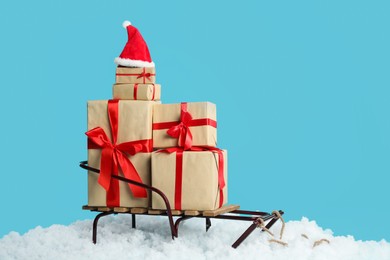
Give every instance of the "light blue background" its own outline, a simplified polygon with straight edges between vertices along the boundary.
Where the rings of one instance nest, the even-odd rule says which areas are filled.
[[[115,69],[113,60],[121,51],[127,39],[121,24],[126,18],[139,28],[147,42],[157,69],[157,81],[163,85],[163,103],[186,101],[209,101],[217,103],[219,146],[229,150],[229,200],[245,209],[273,210],[283,208],[287,220],[297,220],[304,216],[317,221],[321,227],[332,229],[337,235],[352,235],[359,239],[390,240],[389,174],[390,140],[390,50],[390,5],[387,1],[195,1],[61,1],[0,1],[0,28],[1,140],[0,237],[14,230],[22,233],[38,225],[68,224],[78,219],[92,218],[95,214],[83,212],[80,207],[87,202],[86,173],[78,167],[78,162],[86,159],[86,100],[110,99]]]

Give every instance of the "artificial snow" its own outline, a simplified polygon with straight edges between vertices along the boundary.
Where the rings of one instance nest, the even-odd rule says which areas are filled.
[[[237,249],[233,249],[231,245],[251,223],[245,222],[222,220],[212,220],[212,226],[206,234],[204,219],[192,219],[182,222],[179,231],[179,238],[172,241],[167,219],[162,217],[137,216],[137,229],[131,229],[131,215],[104,216],[99,222],[98,229],[98,241],[95,246],[91,241],[92,220],[78,221],[68,226],[60,225],[53,225],[47,228],[37,227],[22,235],[16,232],[11,232],[0,239],[0,259],[106,259],[230,259],[309,259],[313,260],[328,259],[379,260],[383,259],[390,260],[390,243],[383,241],[357,241],[351,236],[333,236],[332,231],[328,229],[324,230],[314,222],[304,218],[300,221],[290,221],[286,223],[282,240],[287,246],[268,241],[273,238],[270,234],[256,229]],[[271,230],[275,239],[279,239],[281,224],[279,220]],[[324,241],[313,248],[315,241]]]

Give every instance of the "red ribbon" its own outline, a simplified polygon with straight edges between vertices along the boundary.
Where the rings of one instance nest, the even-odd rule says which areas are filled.
[[[88,139],[88,149],[102,149],[100,165],[100,173],[98,183],[107,191],[106,202],[108,207],[112,207],[119,206],[119,181],[111,177],[111,174],[118,175],[118,169],[121,169],[125,177],[138,182],[143,182],[134,166],[128,158],[126,154],[134,155],[139,152],[152,152],[152,139],[141,140],[117,144],[118,122],[118,104],[119,100],[108,100],[108,113],[110,126],[111,130],[112,142],[109,139],[106,133],[101,127],[97,127],[86,132]],[[128,184],[135,198],[146,198],[147,194],[146,189],[132,184]]]
[[[133,95],[133,99],[136,100],[137,100],[138,86],[140,84],[136,83],[134,85]],[[155,96],[155,84],[151,84],[153,86],[152,95],[152,99],[150,100],[154,100]]]
[[[154,100],[155,98],[155,84],[153,84],[153,86],[152,99],[150,100]]]
[[[135,85],[134,83],[134,87],[133,96],[134,100],[137,100],[137,95],[138,87],[138,83],[136,83]]]
[[[182,193],[183,159],[183,153],[186,151],[209,151],[218,154],[218,171],[219,197],[219,207],[222,207],[224,199],[223,193],[223,189],[226,185],[224,177],[224,159],[223,152],[221,149],[213,147],[206,147],[194,146],[187,150],[183,150],[183,148],[177,147],[173,147],[164,149],[159,151],[160,152],[168,153],[172,153],[176,152],[176,170],[175,187],[174,206],[176,210],[181,210],[182,206]]]
[[[156,74],[146,73],[145,67],[144,69],[143,67],[143,71],[142,73],[138,75],[137,79],[142,78],[143,78],[143,82],[144,84],[146,83],[146,79],[148,79],[150,82],[151,78],[149,78],[153,75],[154,75]]]
[[[144,67],[142,72],[138,74],[134,73],[135,74],[121,73],[116,73],[116,76],[137,76],[137,79],[142,78],[143,78],[143,84],[147,83],[146,82],[146,80],[147,78],[150,82],[151,80],[151,76],[155,76],[157,74],[147,73],[146,72],[146,68]]]
[[[191,120],[192,120],[192,116],[187,110],[187,104],[185,103],[181,103],[181,110],[180,123],[174,126],[173,126],[167,130],[167,134],[173,137],[178,139],[178,146],[183,147],[185,151],[186,150],[190,149],[192,145],[192,134],[188,125]]]
[[[203,126],[208,125],[216,128],[218,123],[214,120],[207,118],[197,119],[193,119],[191,114],[187,110],[187,103],[181,103],[181,110],[180,121],[155,123],[153,125],[153,130],[168,129],[167,134],[174,138],[178,138],[178,146],[184,148],[184,150],[188,150],[191,148],[193,140],[192,139],[192,135],[190,127],[197,126]]]

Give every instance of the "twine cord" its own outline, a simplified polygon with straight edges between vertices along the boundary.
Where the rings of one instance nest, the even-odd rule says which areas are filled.
[[[269,242],[272,243],[276,243],[284,246],[288,246],[288,243],[281,241],[282,239],[285,227],[285,222],[279,211],[276,211],[276,210],[272,212],[272,214],[274,217],[274,219],[280,219],[282,223],[282,226],[280,232],[280,240],[274,239],[276,238],[269,239]],[[266,228],[264,220],[262,218],[258,218],[256,221],[257,223],[257,227],[261,228],[262,230],[267,232],[268,233],[273,237],[274,237],[274,234],[267,228]],[[330,241],[327,239],[323,238],[314,242],[313,247],[313,248],[323,243],[327,243],[330,244]],[[306,234],[302,233],[301,236],[302,237],[306,239],[310,239],[309,238]]]
[[[280,238],[281,240],[284,232],[285,226],[285,222],[279,211],[276,210],[272,212],[272,216],[273,214],[275,219],[280,219],[282,223],[282,226],[280,232]]]
[[[329,244],[330,244],[330,241],[327,239],[323,239],[325,238],[318,240],[314,242],[313,247],[313,248],[325,242]]]
[[[272,232],[267,228],[266,228],[264,220],[262,218],[258,218],[257,221],[257,227],[261,228],[262,230],[267,232],[268,233],[272,236],[274,236]]]
[[[269,239],[269,242],[277,243],[284,246],[288,246],[288,243],[278,240],[274,239]]]
[[[282,226],[280,232],[280,240],[274,238],[270,239],[269,240],[270,243],[275,243],[279,244],[283,246],[288,246],[288,243],[281,241],[284,231],[285,226],[285,222],[281,215],[279,211],[273,211],[272,214],[274,219],[280,219],[282,223]],[[257,226],[268,233],[273,237],[275,237],[273,233],[266,228],[264,221],[262,218],[258,218],[257,221]]]

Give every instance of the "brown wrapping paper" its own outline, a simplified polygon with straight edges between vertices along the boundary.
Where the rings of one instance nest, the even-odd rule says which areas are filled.
[[[124,67],[118,66],[116,69],[116,83],[139,83],[144,84],[155,83],[155,69],[154,67],[146,68],[138,68]]]
[[[88,206],[106,206],[106,191],[99,185],[98,181],[99,175],[92,172],[88,172]],[[131,192],[126,182],[119,181],[120,197],[120,207],[149,207],[150,203],[150,192],[148,191],[148,198],[135,198]],[[141,178],[143,183],[150,185],[150,173],[151,153],[140,153],[128,157],[137,170]],[[100,164],[101,150],[90,149],[88,152],[88,162],[91,166],[95,168],[99,168]],[[123,176],[121,172],[120,172],[119,176]]]
[[[152,111],[153,105],[157,103],[153,101],[138,101],[120,100],[119,103],[117,144],[125,142],[148,139],[152,139]],[[88,130],[98,127],[103,128],[109,138],[112,139],[107,110],[107,100],[103,101],[88,101]],[[99,175],[90,171],[88,173],[88,206],[106,206],[106,192],[97,181]],[[151,161],[151,153],[139,153],[128,157],[135,167],[142,180],[146,184],[150,184],[150,176],[151,170],[150,165]],[[148,207],[150,204],[150,193],[147,198],[134,198],[127,184],[120,181],[120,206],[127,207]],[[101,149],[88,149],[88,163],[91,167],[99,169],[100,167]],[[123,176],[120,171],[119,175]]]
[[[213,210],[219,208],[218,164],[218,154],[207,151],[196,152],[194,151],[188,151],[183,153],[182,195],[182,210]],[[171,208],[174,208],[176,169],[176,153],[169,154],[161,152],[152,152],[152,185],[158,189],[165,193],[170,203]],[[166,209],[163,199],[158,194],[152,193],[152,209]],[[224,173],[226,186],[223,190],[224,196],[224,204],[226,204],[228,199],[227,188],[227,151],[223,149],[224,159]]]
[[[190,128],[193,138],[192,146],[206,146],[217,147],[217,128],[207,125],[203,126],[194,126]],[[180,121],[181,109],[181,103],[176,104],[159,104],[154,107],[153,124],[156,124],[164,122]],[[199,119],[208,118],[217,121],[216,116],[216,105],[209,102],[191,102],[187,104],[187,109],[194,119]],[[154,148],[165,148],[178,146],[178,139],[172,137],[167,134],[167,129],[161,129],[157,130],[153,130],[153,142]]]
[[[132,84],[128,83],[130,84],[114,84],[113,87],[113,97],[114,99],[137,100],[149,100],[147,101],[160,100],[161,98],[161,85],[159,84]]]

